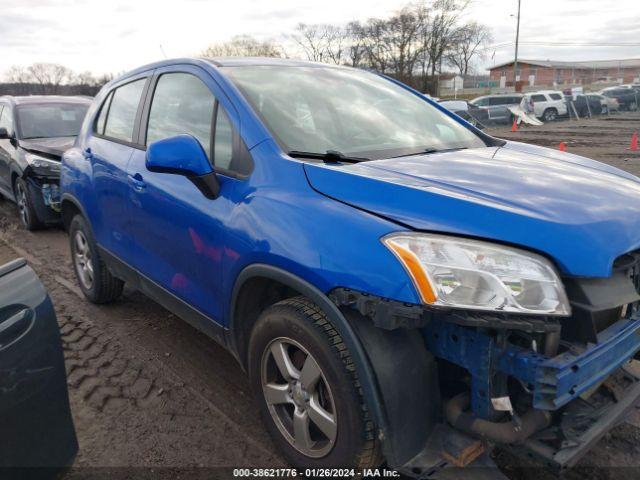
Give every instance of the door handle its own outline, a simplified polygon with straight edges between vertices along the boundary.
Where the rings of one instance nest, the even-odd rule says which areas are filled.
[[[88,160],[94,159],[93,158],[93,156],[91,148],[86,148],[82,153],[84,158]]]
[[[139,192],[143,191],[146,187],[146,183],[145,183],[141,174],[137,173],[133,175],[128,175],[128,180],[130,184],[134,189],[135,190]]]
[[[25,308],[3,320],[0,319],[0,348],[11,343],[17,339],[29,329],[32,311],[28,308]]]

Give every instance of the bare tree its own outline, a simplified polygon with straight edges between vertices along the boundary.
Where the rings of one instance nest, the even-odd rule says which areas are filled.
[[[72,80],[73,72],[68,68],[62,65],[47,63],[35,63],[27,68],[27,72],[34,82],[40,86],[41,93],[46,94],[57,94],[61,85]]]
[[[345,32],[348,42],[345,55],[349,65],[353,67],[360,67],[365,66],[366,50],[365,43],[365,29],[359,21],[352,21],[345,27]]]
[[[414,7],[408,6],[399,11],[387,21],[388,22],[389,62],[397,78],[402,81],[410,81],[413,75],[416,63],[421,53],[420,35],[425,26],[421,23],[422,17],[417,13]]]
[[[487,26],[475,22],[471,22],[458,28],[455,35],[450,49],[446,55],[446,61],[457,69],[461,75],[466,76],[469,72],[473,59],[482,55],[482,47],[491,41],[491,33]]]
[[[296,32],[292,37],[304,53],[308,60],[312,61],[342,64],[345,60],[348,53],[347,44],[351,37],[350,31],[346,27],[324,24],[308,24],[300,23],[296,28]]]
[[[429,20],[423,33],[423,64],[428,64],[431,78],[435,77],[436,71],[440,69],[444,56],[453,44],[457,31],[459,19],[461,15],[467,7],[469,2],[468,0],[435,0],[430,7]]]
[[[6,81],[17,84],[24,83],[28,83],[32,81],[32,79],[29,74],[27,70],[23,67],[19,66],[11,66],[5,74]]]
[[[229,42],[218,43],[212,44],[200,54],[205,57],[217,57],[232,56],[253,57],[257,56],[266,57],[283,57],[283,52],[281,47],[271,41],[260,41],[248,35],[235,36]]]

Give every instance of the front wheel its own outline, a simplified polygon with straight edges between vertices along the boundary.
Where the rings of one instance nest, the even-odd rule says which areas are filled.
[[[314,304],[302,296],[276,303],[263,312],[253,329],[249,346],[249,373],[253,391],[258,401],[264,422],[275,443],[292,465],[301,468],[344,467],[357,468],[373,468],[381,463],[379,444],[361,393],[352,359],[343,341],[324,313]]]
[[[16,178],[14,186],[14,194],[19,213],[20,219],[25,229],[32,231],[37,230],[43,227],[42,223],[39,219],[34,204],[34,200],[28,187],[27,182],[21,178]]]

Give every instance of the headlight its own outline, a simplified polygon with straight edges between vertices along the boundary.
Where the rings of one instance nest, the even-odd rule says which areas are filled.
[[[570,315],[570,307],[563,285],[553,265],[544,257],[522,250],[485,242],[446,236],[426,234],[400,233],[384,237],[382,241],[396,256],[409,274],[424,303],[440,306],[495,311],[555,315]]]
[[[38,175],[55,176],[60,174],[61,162],[44,158],[31,154],[26,155],[26,159],[33,171]]]

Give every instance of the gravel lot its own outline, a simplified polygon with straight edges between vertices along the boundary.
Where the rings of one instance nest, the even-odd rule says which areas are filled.
[[[0,263],[18,256],[25,257],[44,282],[55,305],[63,337],[72,409],[80,442],[80,451],[74,468],[67,478],[230,478],[230,467],[248,466],[265,467],[284,466],[263,428],[251,399],[247,380],[233,358],[214,342],[139,293],[127,289],[121,301],[109,306],[94,306],[85,301],[77,288],[68,253],[68,242],[65,232],[56,229],[32,233],[20,229],[14,204],[0,200]],[[623,114],[601,119],[557,122],[536,128],[531,127],[512,133],[506,129],[492,129],[488,132],[500,137],[554,147],[561,141],[567,142],[567,151],[598,159],[640,175],[640,152],[627,151],[633,130],[640,127],[640,114]],[[601,441],[580,467],[568,473],[569,478],[637,478],[640,469],[640,416],[636,413]],[[498,452],[497,460],[509,478],[554,478],[548,474],[526,468],[520,461]],[[609,466],[623,466],[636,468],[599,468]]]

